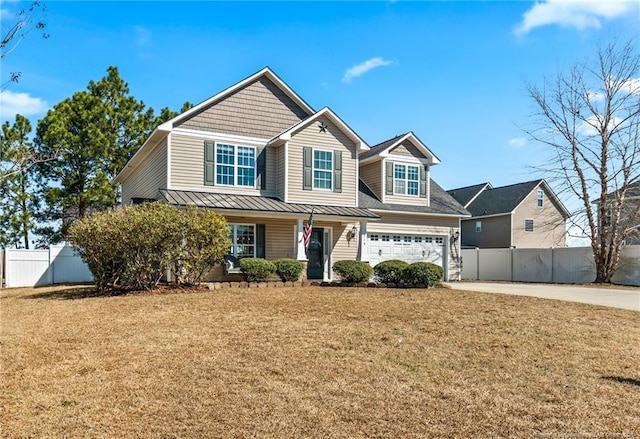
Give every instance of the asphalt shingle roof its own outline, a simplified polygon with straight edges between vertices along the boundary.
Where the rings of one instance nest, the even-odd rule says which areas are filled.
[[[359,206],[362,208],[381,210],[402,212],[423,213],[469,216],[469,212],[463,207],[452,197],[448,194],[433,180],[430,181],[431,197],[431,201],[430,206],[420,206],[382,203],[366,184],[360,179],[359,186]]]
[[[401,137],[403,137],[407,133],[400,135],[373,146],[368,150],[364,152],[359,155],[360,160],[376,155],[383,151],[395,142]]]
[[[526,197],[532,190],[540,184],[543,180],[532,181],[494,188],[484,190],[467,208],[473,217],[503,214],[507,214],[513,211]]]
[[[462,206],[466,206],[484,187],[491,184],[488,183],[483,183],[474,185],[450,190],[446,192],[459,202]]]

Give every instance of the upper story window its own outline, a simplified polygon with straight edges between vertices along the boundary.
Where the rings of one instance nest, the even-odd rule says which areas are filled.
[[[343,168],[342,157],[342,151],[336,150],[317,149],[312,147],[303,147],[303,159],[302,176],[303,190],[310,190],[331,191],[335,193],[342,193],[342,172]]]
[[[537,193],[537,206],[539,207],[543,207],[544,203],[544,194],[543,190],[538,190]]]
[[[228,143],[216,142],[207,139],[204,143],[204,184],[210,186],[220,185],[265,189],[266,149],[252,146],[235,145]]]
[[[222,185],[242,186],[249,187],[255,187],[256,151],[254,147],[238,146],[220,143],[216,145],[216,152],[215,156],[216,164],[216,185]]]
[[[332,190],[333,172],[333,155],[332,151],[314,149],[313,154],[313,189],[321,189]]]
[[[393,191],[395,195],[404,195],[419,196],[419,167],[415,166],[400,164],[394,164]]]
[[[475,230],[478,234],[479,233],[482,231],[482,222],[480,221],[476,221],[475,226]]]

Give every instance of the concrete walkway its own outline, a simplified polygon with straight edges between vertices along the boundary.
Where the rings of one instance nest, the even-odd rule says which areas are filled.
[[[559,284],[512,283],[504,282],[463,282],[451,282],[445,283],[453,289],[491,293],[518,295],[583,303],[640,311],[640,287],[636,289],[617,289],[613,287],[600,288],[587,286],[578,286]]]

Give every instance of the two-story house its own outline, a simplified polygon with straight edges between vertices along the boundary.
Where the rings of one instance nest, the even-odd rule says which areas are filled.
[[[308,279],[332,280],[332,263],[344,259],[369,261],[373,265],[381,260],[395,259],[432,261],[444,267],[446,279],[459,279],[459,223],[469,213],[430,178],[430,169],[440,161],[412,132],[371,147],[328,107],[315,111],[269,68],[265,68],[157,127],[115,179],[121,185],[123,205],[149,200],[163,200],[179,206],[194,205],[215,210],[226,217],[232,242],[230,254],[236,257],[293,258],[306,262]],[[306,250],[303,241],[304,225],[313,211],[312,239]],[[211,280],[225,278],[222,267],[215,267],[210,274]]]
[[[566,243],[566,223],[569,213],[553,191],[543,179],[499,187],[493,187],[489,182],[446,191],[471,213],[471,218],[462,219],[461,241],[463,247],[494,248],[507,248],[511,247],[528,248],[564,247]]]

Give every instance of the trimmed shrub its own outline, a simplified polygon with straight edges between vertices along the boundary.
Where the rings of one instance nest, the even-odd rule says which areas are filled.
[[[340,277],[343,282],[355,283],[367,281],[373,273],[373,269],[368,262],[347,260],[334,262],[333,269]]]
[[[241,270],[246,276],[247,282],[264,282],[269,276],[275,272],[276,267],[272,262],[261,258],[244,258],[239,261]]]
[[[444,273],[443,268],[435,264],[427,262],[416,262],[407,266],[402,273],[404,282],[418,284],[424,284],[428,286],[432,286],[438,283],[442,280]]]
[[[298,281],[303,270],[304,266],[300,261],[293,259],[285,258],[272,261],[275,267],[275,271],[282,281],[285,282],[289,281],[293,282]]]
[[[199,283],[213,263],[220,261],[228,250],[230,243],[225,219],[215,212],[196,208],[180,209],[163,202],[155,202],[129,206],[111,211],[102,212],[77,220],[69,230],[69,239],[91,271],[97,288],[101,291],[111,288],[125,286],[140,290],[155,288],[169,269],[176,274],[178,283]]]
[[[376,278],[379,282],[386,283],[398,283],[403,281],[402,271],[409,265],[407,262],[400,260],[388,260],[379,263],[373,268]]]

